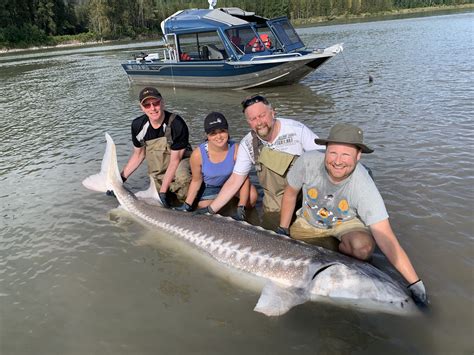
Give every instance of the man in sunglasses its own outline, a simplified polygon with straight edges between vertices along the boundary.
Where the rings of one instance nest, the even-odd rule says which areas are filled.
[[[224,185],[217,197],[206,210],[210,213],[215,213],[227,203],[237,192],[247,177],[252,167],[255,167],[260,184],[264,191],[263,206],[265,212],[280,212],[281,202],[285,186],[287,185],[286,174],[295,161],[303,152],[318,149],[324,149],[324,146],[319,146],[313,141],[318,137],[307,127],[301,123],[290,119],[276,118],[275,112],[267,99],[260,95],[255,95],[242,100],[242,109],[251,130],[241,141],[233,173]]]
[[[133,120],[131,127],[134,149],[127,163],[121,173],[122,179],[125,181],[140,165],[146,159],[148,167],[148,173],[152,176],[157,189],[163,206],[169,208],[170,192],[181,202],[185,200],[191,177],[189,160],[192,150],[189,140],[189,131],[185,122],[179,115],[166,111],[163,97],[155,87],[145,87],[139,94],[140,107],[144,114]]]

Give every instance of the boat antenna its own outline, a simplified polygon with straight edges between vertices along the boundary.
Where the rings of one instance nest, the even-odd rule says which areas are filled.
[[[208,0],[209,5],[209,9],[214,9],[215,5],[216,7],[217,1],[218,0]]]

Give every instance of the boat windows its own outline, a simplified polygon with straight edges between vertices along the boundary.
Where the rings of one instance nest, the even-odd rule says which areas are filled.
[[[305,47],[303,43],[293,27],[289,22],[287,18],[283,17],[267,21],[274,34],[277,36],[284,51],[285,52],[289,52],[298,49]]]
[[[225,31],[226,36],[229,38],[231,43],[235,50],[239,54],[244,54],[264,51],[266,49],[264,44],[262,40],[256,37],[254,30],[250,27],[240,27],[236,28],[232,28]]]
[[[258,32],[261,39],[266,48],[275,51],[282,51],[282,47],[281,44],[273,33],[268,26],[257,27],[257,32]]]
[[[227,52],[225,51],[224,46],[217,32],[215,31],[208,32],[202,32],[198,33],[182,34],[178,36],[180,52],[180,61],[205,60],[224,60],[228,58]]]

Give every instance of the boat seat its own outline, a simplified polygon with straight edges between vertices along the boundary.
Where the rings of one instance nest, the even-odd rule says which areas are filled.
[[[207,46],[202,46],[201,49],[201,54],[200,59],[205,60],[209,60],[209,50]]]
[[[208,45],[207,45],[209,53],[208,59],[211,60],[223,60],[224,58],[223,54],[218,49],[215,45],[210,44]]]

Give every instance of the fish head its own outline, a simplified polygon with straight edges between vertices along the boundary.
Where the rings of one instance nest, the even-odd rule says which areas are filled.
[[[309,286],[309,296],[312,301],[330,300],[330,299],[350,305],[369,310],[387,311],[391,313],[412,313],[416,308],[413,302],[405,290],[389,276],[369,263],[364,262],[349,264],[334,262],[322,266],[320,265],[311,272],[312,276]]]

